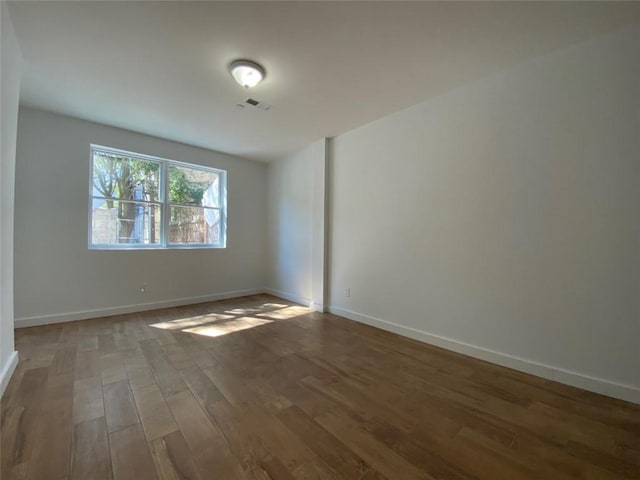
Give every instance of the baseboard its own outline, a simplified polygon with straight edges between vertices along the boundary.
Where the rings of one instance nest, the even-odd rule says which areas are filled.
[[[334,314],[423,342],[496,364],[586,390],[627,401],[640,404],[640,388],[586,375],[579,373],[502,353],[449,338],[444,337],[394,323],[339,307],[330,306],[329,311]]]
[[[314,311],[323,313],[328,311],[328,307],[325,305],[319,303],[313,302],[311,302],[310,307]]]
[[[258,294],[265,293],[265,289],[259,288],[257,289],[251,289],[217,293],[200,296],[146,303],[100,309],[72,312],[57,314],[31,317],[19,318],[15,319],[15,328],[22,328],[81,320],[157,309],[188,305]]]
[[[18,362],[18,351],[13,351],[10,355],[5,364],[2,368],[0,375],[0,398],[2,398],[7,387],[17,366]]]
[[[270,288],[266,288],[262,291],[271,295],[282,298],[286,300],[306,306],[311,306],[312,303],[310,298],[303,297],[290,293],[277,290]]]

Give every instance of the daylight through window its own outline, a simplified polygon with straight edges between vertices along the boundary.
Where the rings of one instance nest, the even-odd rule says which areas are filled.
[[[97,146],[91,146],[91,181],[89,239],[89,247],[96,249],[168,248],[224,248],[226,244],[226,171]]]

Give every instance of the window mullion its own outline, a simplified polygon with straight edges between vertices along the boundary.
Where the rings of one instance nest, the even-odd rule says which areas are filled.
[[[161,239],[162,246],[166,248],[169,244],[169,222],[170,208],[168,207],[169,203],[169,175],[168,162],[162,162],[162,189],[163,193],[162,206]]]
[[[221,232],[219,240],[222,246],[226,247],[227,223],[226,215],[227,211],[226,198],[227,200],[227,176],[226,172],[219,174],[218,179],[218,187],[219,185],[218,193],[219,197],[218,200],[218,204],[220,208],[220,232]]]

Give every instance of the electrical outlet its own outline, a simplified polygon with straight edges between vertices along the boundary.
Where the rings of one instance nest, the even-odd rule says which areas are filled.
[[[350,297],[351,295],[350,289],[349,287],[345,289],[345,297]]]

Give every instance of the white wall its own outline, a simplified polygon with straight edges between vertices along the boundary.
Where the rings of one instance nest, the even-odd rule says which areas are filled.
[[[0,108],[1,112],[0,131],[0,253],[0,397],[3,393],[17,362],[17,355],[14,350],[13,251],[14,193],[16,137],[21,68],[22,61],[6,2],[0,2],[1,39],[0,65]]]
[[[640,150],[639,146],[640,68],[640,30],[635,29],[605,36],[528,62],[336,137],[332,162],[331,311],[430,342],[575,385],[640,402]],[[348,287],[352,290],[348,299],[343,292]]]
[[[22,107],[19,116],[17,154],[15,228],[15,308],[17,325],[85,317],[117,312],[128,306],[134,309],[200,301],[262,290],[265,284],[266,257],[266,164],[251,161],[77,119]],[[227,249],[119,251],[97,251],[87,249],[88,196],[91,143],[192,163],[227,169],[228,211]],[[147,284],[145,294],[139,292],[142,284]]]
[[[313,185],[312,232],[312,257],[311,268],[312,276],[311,283],[312,299],[311,306],[315,311],[325,312],[328,307],[328,201],[328,184],[327,180],[331,139],[326,138],[322,141],[315,144],[318,146],[312,162]]]
[[[319,140],[301,151],[271,163],[268,172],[268,259],[267,287],[270,292],[293,301],[312,306],[320,311],[324,308],[325,238],[325,186],[324,179],[326,140]]]

